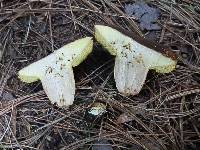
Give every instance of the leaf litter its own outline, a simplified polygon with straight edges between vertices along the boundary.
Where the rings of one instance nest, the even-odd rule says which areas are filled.
[[[158,8],[150,7],[147,3],[140,1],[138,2],[125,5],[125,10],[126,14],[130,16],[134,15],[138,20],[140,28],[143,30],[160,30],[161,28],[156,22],[158,19],[160,15],[160,10]]]
[[[162,30],[156,30],[157,35],[156,39],[164,45],[171,46],[178,55],[180,59],[175,71],[164,75],[153,72],[149,72],[142,91],[138,95],[129,97],[124,96],[117,92],[113,76],[114,58],[107,53],[96,43],[93,53],[81,65],[74,69],[77,83],[77,93],[75,98],[74,105],[67,109],[63,109],[51,104],[46,96],[40,83],[35,83],[27,85],[18,80],[16,72],[31,63],[48,55],[52,50],[52,44],[55,49],[78,38],[91,35],[94,25],[102,23],[106,24],[113,23],[130,31],[135,31],[140,35],[145,31],[141,31],[139,19],[135,21],[134,17],[129,17],[122,11],[125,5],[134,4],[133,1],[127,0],[120,1],[116,0],[110,1],[100,0],[96,1],[92,0],[64,0],[62,1],[52,0],[48,3],[41,1],[35,1],[13,0],[13,1],[1,1],[2,16],[10,16],[0,22],[0,42],[1,47],[6,46],[0,65],[1,75],[0,89],[2,93],[9,92],[14,96],[4,96],[4,99],[10,99],[8,101],[0,99],[0,147],[6,149],[66,149],[70,150],[91,149],[95,142],[100,139],[104,139],[109,142],[113,149],[121,149],[123,150],[140,148],[152,149],[189,149],[194,150],[199,149],[200,145],[199,139],[200,119],[199,69],[200,63],[200,38],[198,33],[200,20],[199,17],[199,11],[188,9],[188,1],[174,1],[174,4],[165,0],[148,2],[149,7],[160,9],[159,24]],[[95,102],[99,102],[106,105],[106,113],[96,122],[85,119],[87,109]],[[122,113],[130,116],[130,120],[125,119],[126,123],[117,124],[117,120]],[[13,62],[12,69],[13,74],[9,75],[9,79],[6,79],[8,67],[11,60]],[[190,7],[195,7],[199,5],[199,1],[189,1]],[[191,56],[186,59],[181,59],[181,54]],[[140,104],[146,106],[138,110]],[[30,17],[34,22],[29,25]],[[189,48],[181,50],[181,47],[189,47]]]

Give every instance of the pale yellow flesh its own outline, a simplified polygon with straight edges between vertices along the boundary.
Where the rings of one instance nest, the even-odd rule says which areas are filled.
[[[52,103],[57,103],[58,106],[68,106],[73,104],[75,92],[75,82],[74,78],[73,71],[72,67],[65,67],[62,72],[58,71],[51,72],[47,72],[46,75],[41,78],[41,80],[43,87],[44,90],[48,96],[48,97]]]
[[[116,57],[115,62],[114,73],[114,77],[116,82],[116,86],[119,92],[124,94],[125,95],[135,95],[139,93],[144,83],[148,72],[148,68],[145,67],[139,63],[138,63],[134,61],[130,62],[126,59],[121,59],[118,57]]]
[[[79,65],[88,55],[92,51],[93,43],[92,38],[90,37],[85,37],[87,38],[80,39],[66,45],[59,49],[53,53],[38,61],[20,70],[18,74],[20,79],[25,82],[29,83],[34,82],[38,80],[41,80],[44,89],[47,95],[52,103],[56,103],[60,106],[67,106],[73,104],[75,91],[75,83],[74,78],[73,71],[72,67]]]
[[[155,70],[158,72],[162,73],[166,73],[170,72],[174,69],[176,65],[176,61],[175,61],[170,58],[164,56],[160,53],[142,45],[131,38],[112,28],[107,26],[100,25],[96,25],[95,28],[95,37],[99,43],[111,53],[111,54],[116,56],[115,62],[114,75],[116,83],[117,89],[122,93],[126,95],[135,95],[139,93],[145,81],[147,74],[150,68],[151,69]]]

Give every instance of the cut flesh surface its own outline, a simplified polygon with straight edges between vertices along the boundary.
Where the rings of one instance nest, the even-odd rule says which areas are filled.
[[[41,81],[43,86],[44,91],[45,91],[52,103],[57,103],[58,106],[68,106],[73,104],[74,97],[75,93],[75,82],[74,78],[73,71],[72,67],[65,67],[62,72],[55,71],[53,72],[48,71],[45,76],[44,75],[42,79],[41,77]]]
[[[139,93],[144,83],[149,69],[139,63],[134,61],[131,62],[126,59],[121,59],[118,57],[116,57],[114,71],[114,77],[116,81],[116,86],[119,92],[124,94],[125,95],[135,95]]]
[[[112,28],[108,26],[99,25],[95,25],[95,37],[99,43],[111,53],[111,54],[116,56],[115,62],[114,75],[116,83],[117,89],[122,93],[126,95],[134,95],[139,93],[143,85],[149,70],[152,69],[160,73],[168,73],[175,69],[176,63],[176,61],[169,57],[164,56],[163,54],[143,45],[142,44],[123,34],[117,30]]]
[[[75,83],[74,78],[73,71],[72,67],[79,65],[88,55],[92,50],[93,44],[92,38],[88,37],[82,39],[80,39],[66,45],[55,51],[55,52],[36,62],[31,64],[28,66],[20,70],[18,74],[20,79],[25,82],[29,83],[34,82],[38,80],[41,80],[44,89],[51,102],[55,102],[60,106],[67,106],[72,104],[74,100],[75,88]]]

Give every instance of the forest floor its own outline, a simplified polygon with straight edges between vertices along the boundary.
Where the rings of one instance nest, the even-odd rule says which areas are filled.
[[[165,0],[142,2],[127,0],[0,0],[0,107],[0,149],[66,149],[73,150],[78,149],[82,150],[86,149],[99,150],[116,150],[123,149],[138,150],[142,149],[157,150],[166,149],[175,150],[180,149],[191,150],[200,149],[200,34],[200,2],[197,0]],[[143,35],[152,41],[156,41],[171,48],[178,56],[178,63],[176,68],[173,72],[166,74],[159,74],[153,71],[149,72],[146,80],[141,92],[137,95],[128,97],[121,94],[117,91],[113,75],[114,58],[106,51],[94,40],[94,47],[93,51],[86,60],[74,69],[76,84],[76,94],[74,104],[67,108],[60,108],[50,102],[43,90],[41,82],[29,84],[21,82],[17,76],[17,72],[24,67],[46,56],[62,46],[70,42],[85,36],[93,36],[94,28],[94,24],[114,24],[139,35]],[[93,105],[98,102],[106,106],[106,112],[96,118],[88,113]]]

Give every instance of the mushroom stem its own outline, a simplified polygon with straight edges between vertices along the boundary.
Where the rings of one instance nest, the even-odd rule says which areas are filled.
[[[124,94],[125,95],[129,96],[130,95],[134,95],[138,94],[141,90],[144,83],[149,69],[142,65],[141,64],[129,59],[122,59],[118,57],[116,57],[115,62],[114,73],[114,77],[116,82],[116,86],[119,92]]]
[[[57,103],[58,106],[68,106],[73,104],[75,92],[75,83],[73,71],[72,67],[70,66],[71,67],[66,67],[62,69],[62,73],[60,70],[59,72],[57,71],[52,72],[50,71],[46,72],[46,75],[41,78],[41,80],[44,90],[52,103]]]

